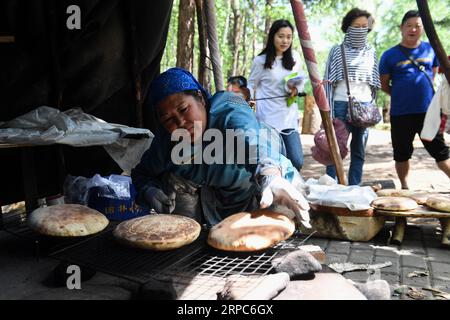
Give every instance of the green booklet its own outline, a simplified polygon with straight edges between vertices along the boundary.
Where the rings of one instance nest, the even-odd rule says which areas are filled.
[[[300,76],[298,72],[293,72],[295,73],[290,74],[284,78],[284,82],[288,87],[289,88],[296,87],[302,83],[305,79],[305,77],[301,75]],[[292,104],[296,103],[300,103],[299,102],[300,97],[296,96],[292,97],[287,97],[287,105],[289,108]]]

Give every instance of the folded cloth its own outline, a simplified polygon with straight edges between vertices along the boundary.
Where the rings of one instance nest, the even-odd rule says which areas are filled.
[[[288,273],[278,273],[260,277],[253,276],[233,275],[228,277],[222,291],[218,292],[217,295],[218,300],[270,300],[278,295],[283,290],[286,288],[290,280]]]
[[[312,273],[321,271],[322,269],[320,262],[315,259],[313,255],[306,251],[302,250],[297,250],[276,258],[272,260],[272,264],[274,267],[276,272],[283,272],[289,274],[290,278],[292,279],[296,277]]]

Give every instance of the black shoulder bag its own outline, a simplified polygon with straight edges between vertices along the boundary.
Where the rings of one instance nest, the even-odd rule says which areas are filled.
[[[375,125],[381,121],[382,117],[377,106],[373,101],[368,104],[363,104],[355,99],[350,92],[350,86],[348,76],[348,71],[346,59],[345,52],[344,44],[341,44],[341,53],[344,71],[344,76],[347,88],[348,104],[348,111],[347,120],[351,125],[364,128],[370,127]]]

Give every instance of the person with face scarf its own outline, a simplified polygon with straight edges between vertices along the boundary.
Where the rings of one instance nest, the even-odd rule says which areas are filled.
[[[378,59],[375,50],[367,41],[368,34],[372,29],[374,21],[370,13],[361,9],[355,8],[347,13],[343,20],[341,29],[345,34],[343,42],[344,46],[350,86],[350,92],[355,99],[363,104],[371,102],[376,99],[376,95],[381,86],[378,68]],[[348,103],[347,88],[344,75],[344,70],[341,52],[341,46],[340,44],[333,47],[329,54],[324,77],[325,90],[332,112],[332,116],[346,122],[347,126],[347,130],[351,133],[351,141],[350,148],[351,159],[348,177],[349,185],[357,185],[361,183],[363,172],[363,168],[365,157],[365,149],[368,138],[368,129],[353,126],[347,121]],[[331,165],[326,167],[326,173],[331,177],[336,178],[336,171],[335,167]]]
[[[301,192],[303,180],[290,161],[285,157],[281,138],[277,132],[257,120],[255,115],[243,98],[230,92],[220,92],[211,97],[193,76],[187,71],[180,68],[171,68],[154,79],[149,90],[150,106],[160,124],[150,147],[144,154],[139,164],[132,170],[131,177],[137,191],[136,202],[160,213],[168,214],[173,213],[190,217],[201,223],[215,225],[228,216],[235,213],[267,208],[286,215],[309,228],[308,202],[304,198]],[[184,144],[187,140],[187,148],[178,148]],[[213,154],[215,158],[207,160],[207,157]]]

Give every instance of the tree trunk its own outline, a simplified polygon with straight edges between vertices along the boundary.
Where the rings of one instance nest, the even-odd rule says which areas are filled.
[[[194,46],[195,24],[195,0],[180,0],[179,10],[178,27],[177,61],[176,65],[187,70],[191,72],[193,71],[194,57]]]
[[[266,0],[265,11],[265,29],[264,44],[268,43],[267,42],[269,31],[272,23],[272,19],[270,13],[272,8],[273,0]]]
[[[202,0],[195,0],[196,4],[197,19],[199,40],[199,51],[198,74],[198,80],[204,88],[209,88],[209,73],[207,63],[208,49],[208,45],[206,31],[205,19],[204,6],[203,7],[204,1]]]
[[[247,43],[247,32],[246,23],[248,19],[249,15],[247,14],[245,14],[242,22],[242,26],[241,29],[243,30],[242,41],[242,55],[243,53],[242,63],[240,71],[240,75],[245,75],[246,73],[247,62],[249,49],[248,51],[246,47]]]
[[[213,0],[205,0],[205,13],[207,24],[208,45],[209,47],[213,68],[214,80],[216,91],[220,91],[224,90],[224,87],[222,75],[222,66],[220,52],[218,42],[216,23],[216,17],[215,4]]]
[[[233,18],[233,36],[232,45],[233,59],[232,70],[231,75],[237,75],[239,66],[239,45],[242,31],[241,26],[242,16],[240,12],[239,1],[240,0],[233,0],[232,4]]]
[[[450,84],[450,62],[438,36],[434,26],[428,5],[428,2],[425,0],[416,0],[419,10],[421,18],[422,16],[423,25],[431,45],[436,53],[440,65],[442,69],[449,84]]]
[[[226,18],[224,28],[225,28],[224,31],[222,40],[222,44],[225,46],[226,45],[229,38],[230,20],[230,14],[231,4],[232,0],[226,0],[227,5],[226,10]]]
[[[251,6],[252,6],[253,26],[252,31],[253,29],[252,40],[252,57],[253,59],[256,55],[257,37],[258,24],[257,5],[257,0],[250,0],[252,1]]]

